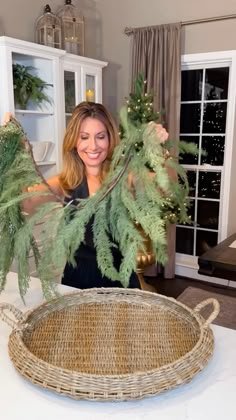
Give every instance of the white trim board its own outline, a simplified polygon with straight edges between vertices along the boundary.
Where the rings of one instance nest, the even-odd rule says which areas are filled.
[[[195,268],[188,267],[178,264],[176,264],[175,270],[175,274],[179,276],[188,278],[192,280],[196,280],[204,282],[212,283],[213,284],[225,286],[229,286],[229,283],[234,283],[226,279],[222,279],[215,277],[207,276],[198,274],[198,270]],[[235,286],[233,287],[236,287],[236,283],[235,281]]]

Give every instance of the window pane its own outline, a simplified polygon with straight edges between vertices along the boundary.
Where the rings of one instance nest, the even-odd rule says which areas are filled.
[[[224,159],[224,155],[225,137],[223,136],[203,136],[202,139],[202,149],[206,151],[207,152],[207,156],[201,156],[201,164],[205,164],[206,163],[212,165],[223,166]]]
[[[198,196],[202,198],[206,197],[207,198],[212,198],[219,199],[220,197],[221,172],[206,172],[200,171],[199,174],[199,181]]]
[[[197,225],[200,227],[208,229],[213,229],[217,230],[218,229],[219,219],[219,202],[213,201],[198,200],[197,219]]]
[[[190,228],[178,227],[176,229],[176,252],[191,255],[193,255],[193,250],[194,234],[194,230]]]
[[[182,155],[180,155],[179,159],[181,164],[197,164],[198,162],[198,154],[193,155],[191,154],[185,153]],[[198,148],[199,146],[199,137],[197,136],[187,137],[189,136],[181,136],[180,139],[188,143],[194,143]]]
[[[199,133],[200,131],[200,114],[201,108],[200,104],[182,104],[181,107],[180,128],[180,132],[183,133]]]
[[[64,74],[65,94],[65,112],[67,113],[71,113],[73,110],[75,106],[75,75],[73,72],[65,71]]]
[[[189,185],[190,190],[189,195],[191,197],[195,197],[196,193],[196,172],[194,171],[187,171],[187,173]]]
[[[199,256],[200,256],[210,248],[215,246],[216,244],[217,246],[218,233],[216,232],[212,232],[197,230],[196,243],[196,255]]]
[[[216,68],[206,69],[205,82],[205,87],[204,96],[206,100],[218,100],[227,99],[228,93],[229,68],[228,67],[225,67],[221,68]]]
[[[227,103],[208,103],[204,105],[203,118],[203,133],[225,133],[226,121],[226,115]]]
[[[195,214],[195,200],[191,199],[190,201],[189,199],[188,215],[190,216],[190,222],[194,223],[192,222],[194,222]]]
[[[194,223],[195,211],[195,200],[191,199],[189,199],[188,207],[187,211],[189,218],[189,223],[179,223],[178,226],[192,226],[194,225],[193,221]]]
[[[189,185],[189,197],[195,197],[196,193],[196,172],[194,171],[186,171],[187,176]],[[178,177],[178,179],[180,183],[184,183],[181,177]]]
[[[181,97],[181,101],[188,101],[201,100],[202,88],[203,70],[187,70],[181,72],[182,78],[182,86]]]

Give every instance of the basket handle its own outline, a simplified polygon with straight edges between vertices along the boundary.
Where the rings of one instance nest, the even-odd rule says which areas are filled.
[[[0,303],[0,319],[1,319],[7,323],[12,329],[19,328],[18,322],[15,320],[23,322],[24,320],[23,312],[21,311],[13,305],[8,303]],[[15,318],[11,317],[5,312],[9,311]]]
[[[218,315],[220,311],[220,305],[218,301],[214,298],[210,298],[201,302],[195,306],[194,310],[195,312],[199,312],[206,306],[211,304],[212,306],[213,304],[213,311],[205,321],[203,325],[203,328],[207,328]]]

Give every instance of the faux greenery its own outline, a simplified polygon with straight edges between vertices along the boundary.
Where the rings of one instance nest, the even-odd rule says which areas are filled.
[[[130,121],[126,106],[121,111],[121,121],[124,132],[123,140],[115,150],[110,172],[104,184],[95,196],[65,206],[61,203],[48,202],[38,207],[37,212],[29,218],[25,217],[21,209],[21,200],[43,193],[22,193],[23,188],[42,181],[33,160],[31,150],[23,132],[15,120],[0,128],[0,156],[4,156],[4,162],[1,158],[0,171],[0,235],[1,239],[0,256],[0,290],[4,289],[7,274],[10,270],[14,258],[18,266],[18,276],[20,293],[23,298],[29,286],[29,268],[28,261],[29,253],[33,254],[45,297],[49,298],[55,293],[54,284],[55,270],[62,271],[66,260],[74,264],[74,254],[85,236],[86,223],[94,214],[94,240],[97,251],[97,262],[103,274],[114,280],[120,280],[124,286],[128,285],[130,274],[136,267],[137,250],[144,249],[143,237],[134,225],[135,220],[151,238],[157,261],[166,263],[166,228],[171,219],[166,217],[166,205],[169,209],[168,199],[178,210],[178,222],[185,222],[189,220],[187,212],[186,199],[188,192],[188,185],[185,171],[171,155],[167,157],[158,138],[154,124],[142,124],[138,129]],[[118,245],[123,257],[119,273],[113,265],[111,246]],[[34,237],[34,228],[36,224],[44,219],[39,237],[41,246],[39,252]],[[175,169],[181,182],[172,181],[168,175],[168,167]],[[130,190],[128,178],[132,172],[134,191]],[[154,176],[150,177],[150,171],[146,165],[153,167]],[[142,142],[144,147],[137,149],[137,144]]]
[[[22,109],[26,109],[28,102],[31,101],[41,108],[42,102],[51,102],[50,98],[45,94],[44,89],[50,85],[44,81],[40,78],[32,74],[35,68],[31,66],[26,66],[18,64],[13,64],[13,75],[14,97],[15,103]]]
[[[0,291],[4,289],[7,275],[14,259],[18,268],[19,290],[23,298],[29,286],[30,277],[28,260],[30,253],[33,257],[46,299],[52,297],[55,292],[55,272],[62,271],[67,260],[75,265],[74,255],[80,244],[84,241],[86,226],[91,217],[94,216],[93,230],[97,256],[97,261],[102,273],[113,280],[120,280],[124,287],[128,286],[130,275],[136,268],[136,259],[138,251],[145,250],[144,237],[136,227],[138,223],[151,240],[157,261],[164,264],[167,258],[166,247],[166,232],[168,223],[189,223],[188,208],[188,183],[186,173],[174,156],[183,153],[196,153],[196,146],[185,142],[161,142],[154,121],[158,121],[159,114],[153,111],[151,95],[144,95],[144,79],[140,75],[136,82],[135,91],[120,112],[121,142],[115,149],[109,173],[101,189],[92,197],[64,205],[64,201],[45,203],[38,207],[36,213],[30,217],[26,217],[22,211],[21,203],[23,199],[39,195],[43,192],[22,193],[26,187],[42,182],[46,184],[35,163],[30,145],[19,123],[15,120],[0,128],[0,157],[0,176]],[[119,271],[114,267],[111,246],[118,246],[123,257]],[[34,228],[37,223],[41,228],[36,237],[40,242],[40,253],[34,237]],[[175,179],[169,178],[169,169],[174,169],[177,175]],[[48,195],[50,191],[42,193]]]
[[[154,94],[146,91],[146,82],[142,73],[140,73],[137,77],[134,84],[134,90],[126,99],[128,118],[137,130],[142,130],[143,125],[152,122],[159,123],[162,118],[162,113],[154,110]],[[169,141],[162,145],[163,156],[174,154],[181,162],[182,156],[180,155],[187,153],[193,154],[197,152],[197,147],[192,143],[188,143],[184,141]],[[182,209],[175,201],[174,195],[168,195],[166,198],[162,197],[163,199],[162,205],[163,217],[167,222],[174,223],[180,222]],[[144,147],[144,140],[142,136],[136,137],[135,148],[137,153]],[[121,140],[126,143],[125,129],[121,120],[119,128]],[[150,148],[149,153],[152,154],[151,148],[153,147],[153,152],[156,147],[156,142],[152,143],[148,142],[146,146]],[[156,170],[151,165],[151,161],[147,161],[145,165],[151,172]],[[188,206],[187,196],[182,204],[187,208]],[[191,219],[187,218],[184,223],[189,223]],[[181,183],[181,178],[179,180]],[[186,180],[183,181],[187,183]]]

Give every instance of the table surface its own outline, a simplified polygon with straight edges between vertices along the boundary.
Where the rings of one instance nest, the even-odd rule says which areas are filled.
[[[217,245],[211,248],[198,258],[199,270],[199,274],[217,277],[234,281],[236,281],[236,249],[235,245],[236,237],[235,233]]]
[[[131,419],[160,420],[236,420],[236,365],[235,361],[236,351],[236,331],[218,326],[212,326],[215,338],[215,348],[213,357],[207,367],[189,383],[157,396],[136,401],[107,403],[103,402],[76,401],[67,397],[61,396],[40,388],[30,383],[18,374],[9,358],[7,349],[8,339],[11,328],[0,320],[0,418],[6,420],[63,420],[67,419],[74,420],[92,420],[96,419],[107,420],[127,420]],[[22,302],[17,289],[17,275],[9,272],[6,290],[0,296],[0,302],[10,302],[23,311],[29,310],[34,306],[41,304],[43,300],[38,279],[32,278],[30,290],[27,294],[25,307]],[[61,291],[66,292],[71,289],[64,286],[59,286]]]

